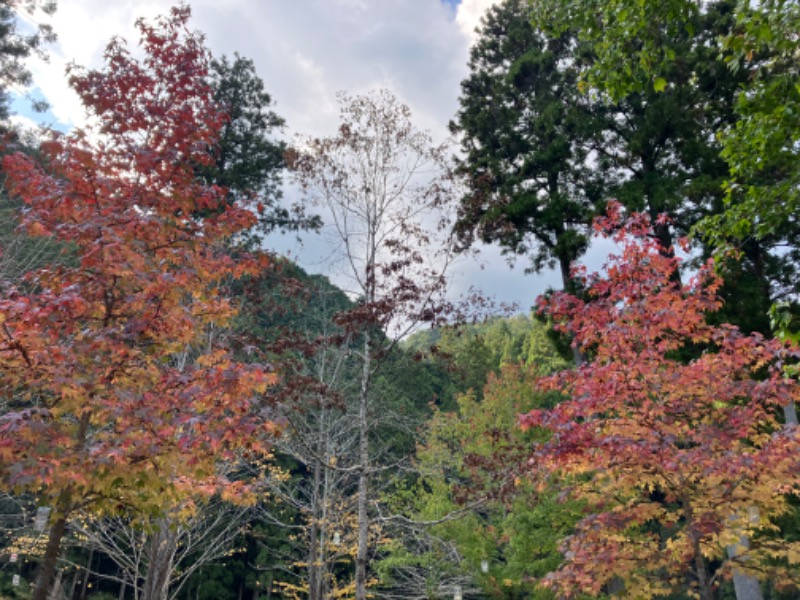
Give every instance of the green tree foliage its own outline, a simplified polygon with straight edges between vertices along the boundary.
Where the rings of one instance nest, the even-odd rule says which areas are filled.
[[[408,352],[415,352],[426,358],[424,364],[430,365],[429,370],[433,378],[442,382],[436,387],[439,406],[444,410],[455,410],[454,398],[469,391],[480,401],[490,373],[498,374],[504,365],[521,364],[546,372],[553,372],[567,367],[568,363],[553,346],[548,328],[536,318],[520,315],[507,318],[496,317],[479,324],[465,324],[453,327],[421,331],[415,334],[404,343],[404,349]]]
[[[571,262],[585,250],[588,225],[599,200],[615,196],[630,210],[647,212],[655,223],[655,234],[667,253],[676,234],[684,235],[704,219],[717,224],[725,205],[724,183],[729,174],[725,147],[717,135],[742,129],[742,91],[756,77],[745,53],[723,55],[719,41],[740,33],[744,22],[732,0],[714,1],[681,13],[663,8],[671,3],[613,10],[587,2],[525,2],[506,0],[489,11],[470,60],[471,76],[462,83],[461,108],[451,129],[461,135],[465,157],[459,166],[470,190],[461,202],[457,231],[465,243],[476,237],[501,243],[508,251],[532,254],[534,271],[550,262],[559,263],[566,284]],[[723,296],[728,301],[724,317],[755,331],[768,332],[766,313],[770,303],[798,293],[797,225],[785,218],[780,226],[741,243],[739,262],[722,263],[729,272]],[[618,61],[628,71],[606,78],[611,43],[618,52],[660,58],[657,78],[641,64],[631,64],[628,55]],[[595,8],[608,16],[611,28],[623,37],[612,41],[586,17]],[[776,62],[784,49],[758,46],[761,70]],[[644,25],[644,14],[649,20],[641,39],[627,38],[623,23]],[[743,205],[741,185],[728,193],[728,207]],[[720,241],[730,239],[729,227],[708,225]],[[782,177],[783,167],[764,171],[762,177]],[[664,17],[684,14],[685,20],[679,27]],[[575,211],[562,202],[565,198],[583,209]],[[671,220],[657,219],[665,212]]]
[[[541,577],[561,563],[556,544],[578,520],[577,505],[558,503],[556,488],[537,495],[526,480],[519,478],[517,468],[524,467],[535,434],[522,432],[515,426],[518,415],[535,407],[551,406],[557,396],[540,393],[534,384],[542,370],[521,364],[505,364],[498,375],[491,373],[480,401],[473,392],[459,395],[457,409],[452,412],[437,411],[427,425],[417,452],[420,480],[396,493],[393,500],[419,523],[432,523],[425,533],[394,540],[388,546],[388,558],[381,564],[387,582],[400,587],[414,580],[408,573],[425,573],[428,588],[441,594],[447,583],[460,577],[490,598],[512,598],[526,593],[535,598],[551,598],[550,593],[537,588],[534,579]]]
[[[558,264],[566,287],[572,262],[586,251],[591,218],[608,197],[616,197],[631,210],[647,212],[656,223],[655,233],[668,253],[676,231],[684,235],[705,216],[720,210],[727,169],[716,134],[736,122],[736,95],[749,76],[747,70],[731,70],[716,48],[718,38],[728,35],[737,27],[731,0],[707,3],[702,11],[693,11],[684,28],[655,22],[648,28],[646,45],[661,54],[681,58],[665,63],[663,75],[652,85],[628,86],[613,90],[595,83],[592,75],[604,59],[603,38],[591,35],[572,24],[552,19],[564,18],[570,3],[545,2],[532,4],[519,0],[506,0],[489,10],[470,59],[471,76],[462,83],[461,108],[450,129],[461,136],[464,157],[459,166],[469,189],[460,204],[456,232],[467,245],[476,237],[486,242],[498,242],[509,252],[531,255],[533,271]],[[777,272],[760,264],[769,262],[771,246],[763,244],[751,250],[759,255],[745,265],[750,275],[763,278]],[[671,221],[656,220],[663,213],[669,214]]]
[[[800,199],[800,171],[798,158],[800,134],[800,75],[796,67],[800,25],[800,5],[792,0],[768,0],[764,2],[737,2],[731,6],[734,26],[717,37],[708,39],[709,50],[725,60],[733,71],[742,71],[744,75],[736,104],[737,120],[718,129],[723,146],[722,154],[730,170],[726,211],[707,222],[705,230],[717,246],[726,244],[730,236],[744,238],[752,234],[760,238],[779,231],[786,224],[792,222]],[[541,26],[555,33],[568,29],[577,29],[582,39],[592,44],[596,59],[584,75],[585,81],[616,98],[648,89],[663,90],[674,83],[675,69],[686,60],[683,55],[660,43],[659,31],[678,36],[695,34],[697,19],[712,13],[716,5],[686,0],[666,0],[662,2],[579,0],[546,0],[535,3],[534,20]]]
[[[213,163],[203,174],[216,184],[228,188],[231,193],[238,195],[255,192],[271,198],[279,195],[280,171],[284,167],[283,156],[286,144],[269,138],[284,127],[286,121],[270,109],[273,103],[271,96],[266,92],[262,79],[257,75],[253,61],[235,54],[232,62],[225,56],[211,60],[210,75],[215,99],[227,113],[227,119],[221,130]]]
[[[800,28],[800,6],[796,1],[770,0],[763,2],[742,2],[737,5],[737,28],[723,40],[723,50],[734,68],[747,69],[748,83],[739,95],[736,108],[739,117],[735,125],[721,132],[724,146],[723,155],[730,167],[731,180],[728,186],[727,211],[720,217],[711,221],[706,231],[716,240],[720,240],[719,233],[743,237],[751,234],[761,238],[784,231],[787,225],[795,223],[795,216],[800,204],[800,73],[797,68],[797,56],[800,46],[796,33]]]
[[[8,94],[10,89],[15,88],[19,91],[31,83],[31,75],[24,62],[32,53],[44,56],[41,50],[42,44],[55,41],[55,34],[48,24],[41,22],[33,32],[26,32],[20,26],[19,18],[23,15],[37,17],[52,14],[56,9],[56,2],[52,0],[0,0],[0,122],[8,117]],[[40,102],[34,104],[34,108],[43,109],[47,106]]]
[[[551,598],[548,592],[535,589],[530,577],[540,577],[560,563],[555,543],[577,520],[575,505],[559,505],[555,488],[536,497],[528,483],[516,475],[515,468],[525,463],[534,434],[524,433],[515,428],[517,415],[534,407],[550,406],[557,396],[539,393],[533,384],[537,376],[567,367],[550,342],[543,323],[522,315],[454,329],[445,329],[411,338],[406,344],[420,351],[421,339],[428,343],[438,338],[433,360],[448,361],[454,400],[442,402],[423,429],[416,456],[418,478],[404,480],[389,493],[389,504],[411,520],[387,542],[379,569],[383,584],[394,589],[410,589],[436,597],[450,597],[454,585],[495,598],[508,598],[531,592],[537,598]],[[488,572],[482,572],[482,561],[487,561]]]
[[[263,81],[256,72],[253,61],[235,54],[232,61],[224,56],[211,60],[209,74],[215,100],[227,114],[214,150],[212,163],[198,168],[198,174],[208,183],[225,187],[233,199],[250,203],[258,212],[258,230],[262,235],[277,230],[282,231],[315,228],[319,226],[319,217],[307,216],[300,205],[288,208],[281,205],[281,174],[285,166],[284,157],[286,143],[274,138],[285,125],[285,120],[272,110],[273,100],[266,91]]]
[[[713,46],[717,38],[730,32],[733,27],[732,4],[729,0],[707,3],[704,13],[695,15],[685,28],[651,27],[648,31],[648,42],[661,51],[681,58],[666,66],[657,85],[632,89],[613,99],[604,90],[585,87],[591,95],[605,99],[609,114],[604,126],[604,137],[597,151],[612,167],[614,176],[608,189],[609,196],[618,199],[630,210],[647,212],[655,224],[655,234],[664,248],[669,249],[673,243],[673,229],[684,235],[704,216],[720,207],[722,195],[722,184],[727,173],[726,165],[720,156],[721,147],[715,136],[719,130],[730,125],[735,119],[733,107],[737,92],[747,73],[731,71]],[[660,214],[669,214],[671,222],[657,221]],[[590,73],[593,66],[590,62],[585,69]],[[596,52],[596,40],[589,46]]]
[[[466,180],[468,191],[461,201],[456,232],[467,246],[476,238],[486,242],[498,242],[507,252],[530,255],[532,272],[558,264],[566,285],[569,278],[570,264],[586,250],[588,224],[602,195],[596,175],[590,165],[590,149],[598,128],[593,105],[578,92],[577,83],[583,57],[573,35],[567,32],[551,36],[532,26],[529,4],[524,0],[507,0],[489,9],[480,30],[480,37],[471,52],[469,64],[471,74],[462,84],[459,112],[450,127],[452,132],[460,136],[464,157],[457,168]]]

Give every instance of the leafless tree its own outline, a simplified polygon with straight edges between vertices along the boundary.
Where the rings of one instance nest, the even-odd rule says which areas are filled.
[[[445,273],[453,257],[447,236],[450,229],[446,214],[452,190],[447,145],[434,145],[430,136],[412,126],[410,110],[386,90],[360,96],[340,95],[341,122],[336,136],[301,140],[288,158],[296,181],[310,200],[327,209],[333,255],[357,307],[338,319],[354,340],[351,351],[359,363],[357,401],[353,417],[357,427],[358,450],[352,468],[357,475],[357,515],[358,531],[355,600],[366,600],[369,564],[370,484],[377,467],[370,443],[371,424],[377,402],[374,376],[402,336],[426,322],[436,322],[444,314]]]
[[[135,520],[116,517],[73,521],[70,528],[83,539],[88,550],[101,552],[110,558],[119,568],[119,574],[95,573],[96,576],[118,581],[122,586],[130,586],[135,600],[176,600],[186,582],[198,569],[228,554],[236,537],[242,532],[247,520],[248,508],[229,503],[217,498],[196,508],[193,514],[181,517],[179,508],[152,519]]]

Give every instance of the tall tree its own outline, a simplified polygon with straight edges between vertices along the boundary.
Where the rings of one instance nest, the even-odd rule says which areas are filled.
[[[235,311],[217,285],[226,279],[259,269],[259,261],[242,256],[236,262],[221,249],[226,240],[254,224],[254,214],[228,202],[224,190],[198,183],[193,167],[206,161],[224,119],[207,82],[207,55],[199,35],[188,30],[189,9],[181,6],[153,24],[138,21],[144,60],[133,58],[121,40],[111,41],[103,71],[71,70],[70,83],[95,118],[96,128],[55,137],[43,145],[44,167],[20,153],[4,159],[12,195],[26,202],[23,225],[30,235],[51,235],[75,248],[76,264],[31,271],[20,284],[6,287],[0,300],[0,379],[3,395],[14,399],[0,419],[0,477],[12,490],[36,492],[41,502],[52,506],[48,543],[32,598],[44,600],[52,583],[63,535],[71,516],[80,509],[113,514],[131,506],[156,514],[187,490],[222,491],[233,497],[242,486],[216,476],[215,461],[263,449],[274,426],[258,397],[275,377],[262,365],[237,363],[225,348],[206,339],[207,328],[226,325]],[[200,210],[209,210],[208,219],[194,218]]]
[[[682,59],[666,65],[657,84],[627,91],[614,98],[603,89],[593,91],[608,107],[609,116],[604,125],[603,143],[598,146],[598,152],[611,166],[613,174],[608,190],[610,196],[619,200],[630,210],[647,212],[653,221],[655,234],[666,251],[672,246],[675,234],[684,236],[705,216],[719,208],[723,194],[722,185],[729,172],[720,155],[721,146],[715,134],[736,121],[734,107],[736,95],[747,76],[746,72],[731,70],[715,48],[716,40],[735,28],[732,1],[707,2],[703,12],[696,15],[682,28],[653,25],[648,32],[648,44]],[[670,215],[670,221],[658,220],[661,214]],[[583,75],[594,67],[591,63],[586,63]],[[588,44],[594,50],[599,42]]]
[[[598,201],[615,196],[630,209],[649,212],[665,252],[671,247],[675,228],[682,235],[719,204],[727,171],[715,134],[735,122],[734,104],[737,92],[748,76],[746,70],[732,71],[717,51],[716,40],[736,27],[731,1],[709,3],[680,29],[656,22],[649,28],[647,44],[663,53],[681,58],[668,64],[654,85],[625,88],[613,94],[589,77],[603,58],[602,40],[585,34],[568,23],[547,21],[549,4],[506,0],[488,12],[480,38],[473,48],[470,63],[472,74],[462,85],[461,111],[451,129],[462,136],[465,158],[460,167],[471,188],[461,204],[458,233],[468,242],[475,233],[485,241],[498,241],[511,252],[533,252],[533,271],[548,263],[559,264],[564,282],[568,284],[570,264],[586,250],[588,232]],[[656,219],[662,212],[672,216],[671,224]]]
[[[274,584],[286,595],[304,593],[312,600],[319,600],[352,592],[352,552],[355,547],[353,490],[355,486],[355,473],[349,469],[338,469],[337,465],[351,462],[357,439],[355,421],[345,407],[353,395],[352,382],[358,380],[358,368],[351,355],[350,338],[336,321],[336,315],[353,308],[353,302],[322,275],[310,276],[286,260],[245,289],[247,301],[241,313],[241,324],[279,367],[282,374],[281,385],[270,392],[279,396],[287,424],[284,434],[276,442],[276,455],[286,466],[287,477],[268,477],[264,484],[272,501],[264,502],[258,515],[269,525],[285,531],[291,547],[287,570],[291,576],[278,575]],[[342,563],[349,565],[342,569],[335,568]]]
[[[428,135],[417,130],[411,122],[410,111],[386,90],[351,98],[341,94],[341,122],[336,136],[306,140],[292,155],[291,165],[297,180],[310,198],[326,207],[330,214],[335,255],[343,265],[358,306],[338,319],[352,335],[360,372],[355,419],[358,424],[358,454],[353,468],[358,474],[357,506],[358,539],[356,561],[355,599],[366,600],[370,555],[370,485],[376,472],[375,447],[371,446],[372,420],[379,390],[377,371],[404,333],[422,322],[436,320],[440,315],[439,298],[446,282],[443,274],[450,257],[435,246],[442,228],[436,217],[449,193],[446,147],[433,145]],[[380,329],[390,333],[387,339]]]
[[[800,95],[795,58],[799,42],[795,33],[800,25],[800,6],[794,1],[771,0],[764,2],[738,2],[733,9],[736,26],[718,38],[709,40],[710,45],[725,57],[732,69],[744,69],[748,75],[738,97],[736,124],[722,132],[723,154],[729,165],[732,177],[726,218],[710,228],[711,233],[740,236],[764,236],[793,218],[798,200],[798,110]],[[582,38],[595,42],[597,59],[586,76],[594,85],[617,97],[649,87],[662,88],[671,81],[670,71],[685,58],[661,44],[651,33],[655,29],[677,32],[691,30],[694,20],[710,5],[692,0],[668,0],[656,3],[641,3],[630,0],[614,3],[604,3],[593,0],[537,2],[535,21],[552,31],[578,27]]]
[[[457,169],[465,179],[468,189],[460,204],[456,233],[468,245],[476,238],[486,242],[497,242],[508,252],[531,256],[531,271],[537,272],[545,267],[558,265],[565,288],[569,286],[571,263],[582,255],[587,248],[589,223],[602,194],[591,154],[599,123],[594,112],[599,106],[580,94],[577,85],[583,57],[574,35],[568,32],[552,36],[531,24],[531,9],[527,0],[506,0],[488,9],[470,56],[470,76],[463,81],[459,112],[450,126],[452,132],[460,136],[464,156]]]
[[[607,234],[617,228],[614,238],[622,247],[622,255],[612,258],[604,275],[586,276],[586,300],[561,292],[541,304],[558,325],[574,333],[574,341],[592,360],[584,367],[541,380],[539,386],[564,393],[567,399],[550,410],[534,410],[521,418],[523,428],[539,427],[553,435],[537,447],[529,463],[539,477],[555,474],[569,482],[571,496],[587,502],[587,515],[564,544],[565,564],[548,577],[548,584],[565,595],[581,591],[592,594],[612,588],[630,598],[665,597],[677,591],[690,591],[704,600],[718,598],[719,580],[730,576],[769,577],[779,584],[797,583],[800,544],[774,535],[776,519],[791,509],[787,496],[800,489],[800,432],[796,424],[778,419],[782,407],[787,417],[800,393],[796,382],[783,376],[781,362],[798,355],[797,350],[756,335],[747,336],[731,325],[709,325],[705,314],[720,307],[716,293],[721,283],[708,264],[685,287],[672,277],[679,263],[660,249],[649,220],[640,214],[623,223],[615,205],[609,218],[597,224]],[[696,358],[687,362],[679,358],[689,350]]]

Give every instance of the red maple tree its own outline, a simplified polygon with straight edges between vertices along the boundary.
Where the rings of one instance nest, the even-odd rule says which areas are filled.
[[[781,408],[795,401],[799,386],[784,376],[780,367],[797,350],[757,335],[747,336],[731,325],[710,325],[705,316],[720,306],[716,293],[721,283],[708,263],[684,286],[675,276],[680,260],[657,245],[648,218],[637,214],[624,221],[618,204],[611,204],[609,216],[596,222],[597,231],[621,244],[622,254],[611,258],[603,275],[579,273],[587,293],[581,298],[563,292],[541,301],[540,307],[588,358],[587,365],[540,380],[543,388],[563,391],[566,399],[552,410],[535,410],[521,417],[521,426],[543,428],[552,432],[549,441],[537,447],[529,463],[536,477],[560,477],[572,497],[585,501],[587,515],[563,545],[565,561],[544,582],[565,596],[613,590],[625,597],[648,598],[685,590],[704,600],[715,599],[720,580],[735,571],[786,583],[799,579],[800,543],[779,539],[774,519],[789,510],[787,495],[800,492],[800,433],[795,425],[780,422]]]
[[[256,223],[252,213],[229,202],[225,190],[196,180],[196,167],[212,160],[209,151],[227,115],[214,102],[207,76],[208,56],[200,36],[186,29],[190,9],[181,7],[153,23],[138,22],[144,59],[135,59],[119,38],[107,46],[104,70],[71,69],[70,82],[89,112],[91,127],[55,137],[42,145],[43,164],[19,154],[4,159],[10,194],[25,201],[22,226],[32,235],[50,235],[75,249],[75,264],[31,271],[20,282],[4,282],[0,299],[0,385],[9,407],[0,418],[0,479],[13,490],[32,492],[53,508],[49,539],[34,598],[44,598],[52,579],[61,539],[71,514],[88,507],[97,512],[114,512],[132,506],[145,511],[161,511],[188,488],[236,493],[239,486],[216,476],[215,463],[246,451],[265,452],[273,425],[260,394],[275,378],[264,365],[238,363],[212,333],[227,325],[236,310],[222,292],[220,283],[261,268],[257,258],[232,257],[225,247],[232,237]]]

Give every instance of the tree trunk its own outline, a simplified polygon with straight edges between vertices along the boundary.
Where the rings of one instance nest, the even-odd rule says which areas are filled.
[[[49,593],[53,587],[57,563],[60,553],[62,540],[66,531],[67,517],[71,512],[69,492],[65,490],[60,495],[57,502],[54,520],[50,527],[45,553],[40,566],[31,600],[48,600]]]
[[[54,580],[52,588],[49,593],[48,600],[62,600],[63,596],[62,584],[63,578],[63,572],[59,570],[56,574]]]
[[[763,598],[758,580],[752,576],[742,573],[738,571],[734,571],[733,576],[734,587],[737,600],[763,600]]]
[[[69,590],[67,596],[70,600],[75,597],[75,592],[78,587],[78,582],[80,573],[76,570],[72,578],[71,577],[71,582]]]
[[[694,552],[695,574],[697,579],[699,596],[701,600],[714,600],[714,595],[709,576],[705,560],[701,552],[699,542],[695,537],[694,542]]]
[[[321,594],[321,566],[322,558],[319,546],[324,543],[320,535],[320,528],[322,520],[319,503],[320,499],[321,473],[322,466],[318,457],[314,462],[313,488],[312,495],[312,512],[311,516],[312,520],[309,543],[308,562],[309,600],[323,600]]]
[[[271,572],[270,574],[267,587],[266,588],[266,596],[267,600],[271,600],[272,596],[272,592],[274,580],[274,576]]]
[[[785,423],[788,425],[798,426],[798,417],[796,407],[796,405],[792,399],[784,408]]]
[[[79,597],[79,600],[85,600],[92,563],[94,555],[94,547],[90,551],[84,576]]]
[[[370,383],[371,356],[370,341],[370,334],[367,330],[364,334],[364,351],[362,377],[359,399],[359,463],[358,496],[357,500],[358,510],[358,543],[356,561],[356,600],[366,600],[367,596],[366,588],[367,576],[369,523],[368,518],[368,479],[369,475],[368,416],[368,399]]]
[[[53,586],[57,562],[60,555],[61,543],[66,531],[67,522],[74,508],[72,502],[72,493],[69,486],[61,490],[56,501],[55,510],[55,518],[50,528],[45,553],[40,566],[31,600],[47,600],[49,592]],[[90,421],[91,413],[87,410],[81,416],[75,439],[75,450],[77,454],[84,451]]]
[[[329,552],[326,546],[326,542],[335,531],[330,530],[330,517],[331,471],[326,468],[322,471],[323,476],[321,484],[321,519],[319,547],[320,566],[319,571],[319,599],[324,600],[329,599],[330,577],[331,566],[329,562]],[[327,414],[323,411],[323,424],[319,432],[326,432],[320,438],[323,442],[325,450],[323,456],[326,463],[332,459],[332,451],[330,447],[330,440],[327,436]]]
[[[559,264],[562,280],[562,285],[564,292],[573,293],[578,292],[575,289],[574,283],[571,277],[571,260],[565,256],[561,256],[559,259]],[[585,363],[585,359],[580,351],[577,347],[571,345],[571,348],[574,362],[576,367],[579,367]]]
[[[737,600],[763,600],[759,582],[755,577],[744,573],[734,568],[733,571],[733,580],[735,592]],[[730,559],[733,559],[743,551],[746,551],[750,546],[749,540],[747,536],[741,536],[740,540],[738,545],[726,546],[727,554]]]
[[[169,586],[171,579],[174,557],[177,547],[177,534],[170,529],[168,519],[163,518],[158,521],[158,528],[152,533],[149,543],[147,570],[142,596],[142,600],[167,600]]]
[[[700,541],[700,535],[694,530],[693,508],[689,496],[684,496],[681,500],[688,535],[692,545],[694,569],[698,587],[698,593],[700,600],[714,600],[714,591],[710,579],[706,562],[701,550]]]

